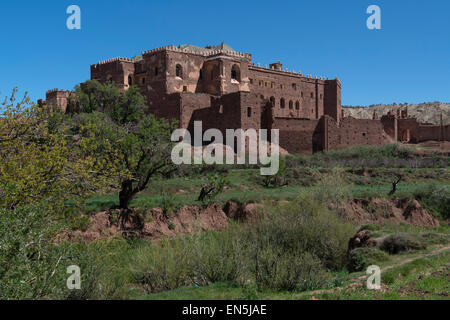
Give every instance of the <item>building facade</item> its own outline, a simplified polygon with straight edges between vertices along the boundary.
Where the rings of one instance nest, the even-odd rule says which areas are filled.
[[[191,129],[194,121],[202,121],[204,131],[210,128],[227,129],[280,129],[280,146],[291,153],[312,153],[317,151],[343,148],[355,145],[378,145],[398,139],[394,134],[388,134],[384,129],[392,124],[387,119],[361,120],[350,118],[344,118],[341,106],[341,82],[337,79],[320,78],[284,69],[280,60],[264,67],[253,63],[251,54],[238,52],[223,43],[217,46],[208,46],[204,48],[190,45],[175,46],[171,45],[143,52],[142,56],[131,59],[127,58],[117,58],[100,62],[91,66],[91,79],[102,82],[113,81],[121,92],[132,86],[137,86],[146,98],[149,108],[148,112],[164,118],[177,120],[181,128]],[[47,93],[46,103],[67,111],[67,100],[71,93],[54,89]]]

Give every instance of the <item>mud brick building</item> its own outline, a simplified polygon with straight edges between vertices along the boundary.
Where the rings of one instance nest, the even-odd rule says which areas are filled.
[[[217,46],[198,47],[193,45],[167,46],[143,52],[142,56],[131,59],[127,58],[117,58],[100,62],[91,66],[91,78],[102,82],[113,81],[121,92],[133,85],[139,87],[143,95],[147,97],[149,112],[159,117],[178,120],[181,128],[191,129],[194,121],[202,121],[204,131],[209,128],[228,129],[261,129],[280,129],[280,146],[291,153],[312,153],[318,151],[344,148],[355,145],[380,145],[387,142],[408,139],[409,141],[440,137],[444,139],[449,137],[449,129],[437,129],[415,123],[413,119],[392,115],[381,119],[361,120],[349,117],[344,119],[341,104],[341,82],[337,79],[320,78],[284,69],[280,61],[263,67],[252,62],[252,54],[235,51],[227,45],[223,43]],[[57,107],[68,113],[67,102],[71,92],[55,90],[47,92],[46,103]],[[406,134],[402,128],[408,128]]]

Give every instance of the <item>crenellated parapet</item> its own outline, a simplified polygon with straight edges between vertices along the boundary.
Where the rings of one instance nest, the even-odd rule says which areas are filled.
[[[129,58],[121,57],[117,57],[115,58],[104,60],[90,66],[95,68],[97,68],[96,67],[107,64],[115,62],[122,62],[133,63],[136,61],[134,60]]]
[[[145,51],[142,52],[142,56],[154,54],[159,52],[168,51],[183,53],[187,53],[201,56],[206,57],[212,57],[218,55],[224,54],[226,55],[238,57],[245,58],[251,62],[252,55],[248,53],[243,53],[228,49],[221,49],[213,47],[208,47],[204,48],[191,46],[181,46],[169,45]]]

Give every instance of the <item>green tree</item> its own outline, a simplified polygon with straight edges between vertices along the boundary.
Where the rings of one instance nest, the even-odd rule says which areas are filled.
[[[64,116],[46,108],[35,106],[25,94],[24,99],[16,99],[17,89],[14,89],[10,98],[1,106],[3,110],[0,119],[0,299],[65,298],[71,296],[64,284],[67,275],[65,269],[68,265],[75,264],[84,268],[83,279],[86,289],[79,291],[82,296],[94,291],[86,277],[99,274],[98,270],[86,271],[93,264],[91,258],[85,254],[85,250],[77,250],[77,246],[58,244],[55,240],[56,235],[63,233],[70,220],[61,218],[73,217],[73,206],[67,207],[67,200],[80,200],[100,190],[109,184],[110,178],[115,175],[116,165],[112,162],[107,162],[96,154],[98,144],[93,134],[95,130],[91,124],[79,128],[84,136],[68,134],[63,120]],[[115,153],[106,145],[102,146],[110,154]]]
[[[113,82],[108,82],[103,84],[96,80],[89,80],[75,87],[75,96],[71,99],[70,104],[74,111],[90,113],[90,112],[97,111],[103,112],[113,110],[120,102],[120,94]]]
[[[65,134],[62,114],[53,113],[45,107],[41,108],[30,102],[29,97],[25,96],[21,101],[16,98],[17,89],[14,90],[10,98],[3,106],[4,111],[0,120],[0,191],[0,207],[12,209],[21,205],[31,205],[46,200],[54,206],[62,206],[66,200],[83,197],[102,188],[107,183],[109,176],[115,174],[115,166],[97,157],[95,152],[97,144],[91,125],[79,127],[86,133],[83,137]]]
[[[112,105],[108,106],[109,101],[103,100],[106,95],[101,95],[102,92],[109,91],[114,92],[106,97],[117,96],[109,83],[103,84],[96,83],[89,86],[80,85],[79,89],[83,91],[79,100],[80,110],[86,111],[72,116],[74,132],[84,134],[79,128],[91,125],[95,128],[93,133],[97,140],[97,154],[103,158],[108,158],[117,165],[117,171],[125,174],[118,176],[118,182],[120,186],[119,199],[119,206],[124,209],[128,208],[135,195],[144,190],[152,178],[158,175],[168,175],[174,168],[171,158],[172,143],[170,137],[173,130],[177,128],[176,121],[171,121],[156,118],[152,115],[146,113],[145,99],[137,88],[133,86],[123,93],[118,93],[118,98],[113,100]],[[117,151],[108,155],[107,151],[112,149]],[[94,91],[83,92],[93,87]],[[107,146],[107,150],[102,146]]]

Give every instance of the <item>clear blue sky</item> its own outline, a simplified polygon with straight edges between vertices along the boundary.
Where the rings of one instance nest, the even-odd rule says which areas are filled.
[[[439,101],[450,102],[450,0],[352,0],[238,1],[112,0],[32,1],[16,0],[0,2],[0,35],[1,45],[0,72],[0,93],[3,98],[16,85],[21,91],[28,90],[34,100],[45,96],[45,91],[52,88],[69,89],[90,78],[90,65],[104,59],[120,56],[132,57],[146,50],[165,45],[188,43],[201,46],[216,44],[224,41],[237,51],[253,53],[254,62],[264,65],[279,60],[288,68],[308,74],[340,78],[343,84],[342,103],[348,105],[365,105],[378,103]],[[82,11],[82,29],[70,31],[66,27],[66,8],[72,4],[79,5]],[[366,26],[366,8],[372,4],[380,5],[382,30],[368,30]]]

